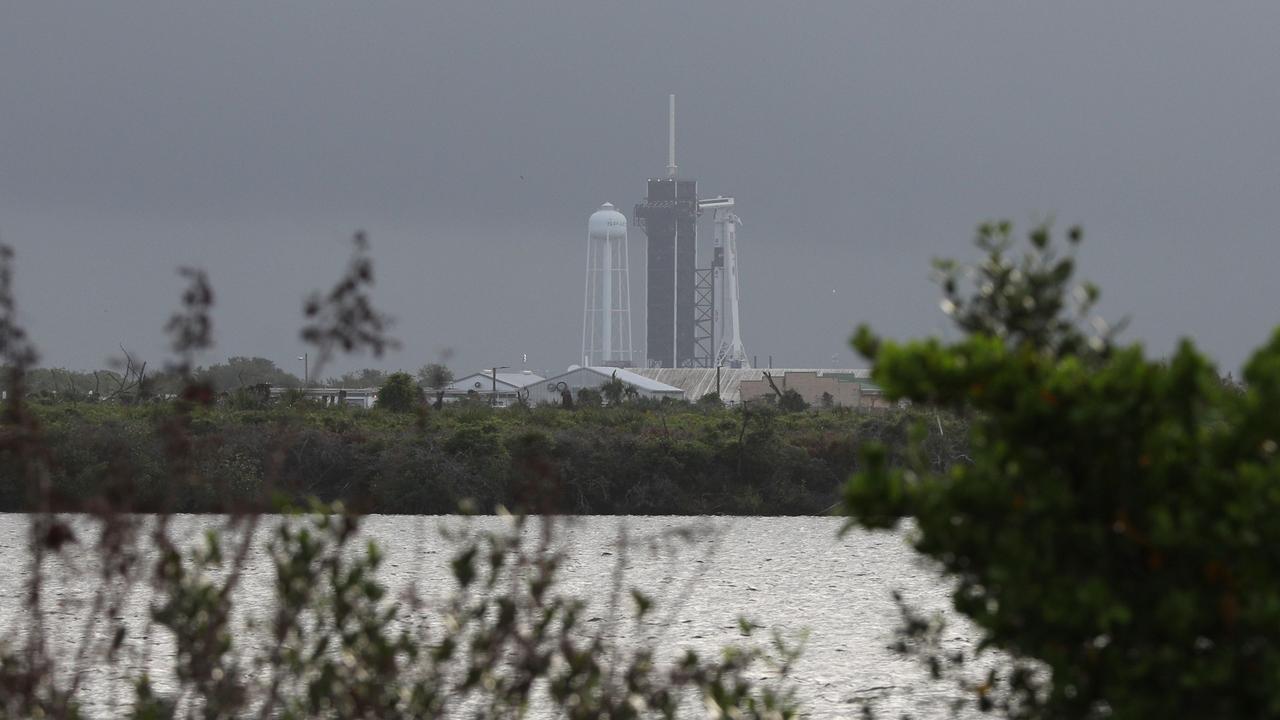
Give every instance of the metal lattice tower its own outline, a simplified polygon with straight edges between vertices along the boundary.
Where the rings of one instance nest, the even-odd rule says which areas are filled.
[[[716,310],[714,268],[695,270],[694,331],[694,347],[693,366],[698,367],[712,367],[715,356],[715,308]]]

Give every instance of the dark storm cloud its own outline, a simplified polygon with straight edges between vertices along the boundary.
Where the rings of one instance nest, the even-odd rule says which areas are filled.
[[[994,215],[1025,222],[1047,215],[1086,226],[1083,270],[1102,285],[1108,315],[1133,315],[1133,334],[1164,353],[1185,333],[1233,369],[1276,323],[1277,191],[1280,186],[1280,50],[1272,37],[1280,9],[1264,4],[1082,3],[1046,8],[1014,4],[839,3],[407,4],[222,3],[197,8],[165,2],[10,5],[0,21],[0,237],[18,248],[20,301],[50,364],[95,367],[121,343],[157,358],[163,350],[159,329],[181,285],[171,271],[180,263],[206,266],[219,290],[219,353],[266,355],[287,366],[302,349],[297,340],[301,297],[338,275],[350,231],[369,230],[379,268],[378,301],[397,318],[404,349],[383,364],[413,368],[450,346],[462,370],[490,363],[560,369],[579,353],[586,216],[606,199],[628,211],[665,163],[665,93],[679,94],[679,165],[707,194],[734,194],[740,202],[744,335],[749,352],[794,366],[854,363],[845,341],[853,324],[864,320],[897,337],[936,332],[943,326],[927,276],[931,256],[965,254],[973,224]],[[639,310],[642,233],[632,231],[633,297]]]

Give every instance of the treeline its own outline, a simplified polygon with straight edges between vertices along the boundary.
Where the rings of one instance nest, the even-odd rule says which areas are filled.
[[[302,378],[278,367],[275,362],[267,358],[235,356],[223,362],[194,368],[189,377],[160,366],[152,366],[127,354],[109,369],[88,371],[51,367],[25,369],[23,379],[25,392],[36,400],[93,402],[108,401],[135,403],[178,395],[192,381],[206,385],[216,393],[227,394],[265,384],[289,388],[300,388],[304,383]],[[364,368],[323,379],[309,378],[309,385],[342,388],[381,387],[393,373],[375,368]],[[415,379],[424,388],[435,388],[453,381],[453,372],[441,363],[429,363],[416,370]],[[1,386],[8,391],[6,381]]]
[[[467,506],[483,513],[502,507],[540,512],[584,514],[676,514],[791,515],[828,513],[838,501],[840,488],[857,466],[859,444],[874,439],[886,445],[900,462],[921,414],[915,410],[855,411],[840,408],[787,413],[772,407],[725,408],[709,404],[626,404],[569,411],[553,408],[496,408],[467,404],[405,414],[298,403],[252,408],[232,403],[179,412],[173,403],[128,406],[110,403],[53,403],[32,405],[48,455],[52,502],[63,510],[91,510],[100,505],[136,512],[228,512],[269,508],[314,498],[373,513],[446,514]],[[928,436],[915,452],[941,468],[966,452],[964,423],[953,416],[928,414]],[[0,463],[0,511],[33,510],[15,463]],[[172,447],[178,436],[185,447]]]

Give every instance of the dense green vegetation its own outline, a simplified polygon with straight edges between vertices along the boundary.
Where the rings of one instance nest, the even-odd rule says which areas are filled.
[[[935,675],[956,675],[977,706],[1018,718],[1259,718],[1280,716],[1280,416],[1280,332],[1246,366],[1243,388],[1222,382],[1211,364],[1186,341],[1168,360],[1149,360],[1138,345],[1121,346],[1089,319],[1096,290],[1071,287],[1073,259],[1054,248],[1048,228],[1034,229],[1026,252],[1015,249],[1009,224],[983,226],[978,240],[988,257],[974,268],[941,263],[944,303],[966,336],[957,342],[890,343],[863,328],[854,345],[875,363],[875,379],[893,396],[973,416],[971,459],[941,472],[925,465],[894,467],[881,449],[870,450],[868,467],[848,485],[846,509],[865,527],[889,527],[912,517],[914,546],[954,579],[953,605],[979,627],[981,647],[1003,652],[986,656],[990,671],[966,671],[965,656],[943,651],[939,626],[908,611],[900,648],[923,656]]]
[[[439,411],[423,406],[416,386],[402,381],[415,406],[412,412],[316,406],[304,401],[268,406],[245,394],[217,406],[180,408],[175,402],[130,406],[108,403],[39,402],[30,406],[50,451],[52,499],[59,508],[85,508],[104,492],[118,493],[132,510],[195,512],[268,507],[278,498],[340,500],[366,512],[452,514],[462,503],[486,513],[500,505],[552,512],[594,514],[822,514],[837,504],[841,485],[856,466],[859,442],[872,439],[905,450],[915,414],[909,411],[855,411],[836,409],[783,412],[767,406],[729,409],[713,404],[623,402],[605,407],[494,409],[482,404],[450,405]],[[963,452],[963,428],[952,416],[928,414],[930,435],[923,451],[941,467]],[[30,509],[12,464],[0,464],[0,510]],[[190,438],[182,472],[174,473],[167,443],[177,421]],[[536,492],[530,489],[531,467],[538,473]]]

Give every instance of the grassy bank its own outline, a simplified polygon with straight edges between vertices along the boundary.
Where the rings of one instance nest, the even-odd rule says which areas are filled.
[[[895,453],[905,449],[908,432],[922,418],[912,411],[857,411],[830,409],[785,413],[766,407],[744,410],[684,405],[587,408],[575,410],[456,406],[413,414],[298,405],[260,408],[200,407],[182,413],[175,406],[62,403],[31,406],[44,438],[52,497],[61,510],[91,510],[102,504],[135,511],[222,512],[314,498],[345,503],[366,512],[417,514],[452,513],[464,502],[482,513],[500,506],[544,512],[591,514],[822,514],[837,502],[840,485],[857,466],[857,446],[866,439],[880,439]],[[926,450],[941,464],[963,450],[953,446],[964,436],[955,419],[928,415]],[[31,479],[16,476],[17,462],[0,464],[0,510],[28,511]]]

